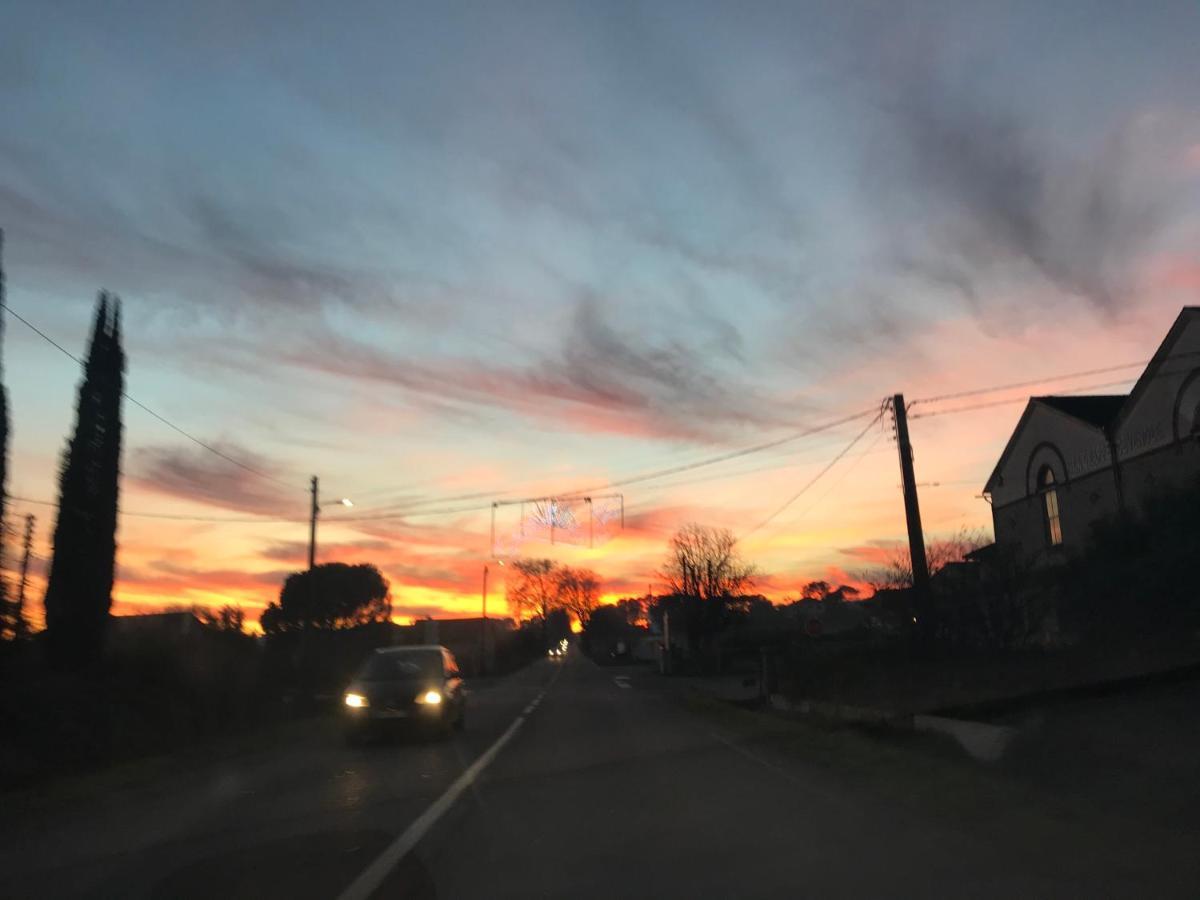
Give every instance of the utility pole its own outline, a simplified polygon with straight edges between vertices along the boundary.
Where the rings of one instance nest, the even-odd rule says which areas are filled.
[[[23,547],[23,555],[19,581],[17,598],[14,613],[14,638],[19,641],[24,637],[25,626],[24,607],[28,568],[30,559],[35,519],[34,515],[30,514],[26,516],[26,524]]]
[[[918,633],[928,637],[930,627],[929,574],[917,493],[912,454],[903,395],[897,393],[892,399],[901,469],[905,510],[909,542]]]
[[[672,657],[671,648],[669,611],[664,610],[663,620],[664,640],[664,668],[665,674],[671,674],[671,663]]]
[[[312,571],[315,565],[317,521],[319,511],[319,482],[318,477],[314,475],[311,479],[311,489],[310,536],[308,558],[308,569]]]
[[[489,569],[487,565],[483,566],[482,587],[482,616],[480,636],[480,648],[479,673],[483,675],[486,665],[486,646],[487,624],[487,594]]]
[[[491,531],[489,555],[494,557],[496,554],[495,546],[496,534],[496,513],[498,502],[494,501],[491,506]],[[524,515],[522,506],[522,536],[523,534],[523,519]]]

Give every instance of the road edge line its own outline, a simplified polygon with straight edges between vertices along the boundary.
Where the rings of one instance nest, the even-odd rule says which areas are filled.
[[[431,828],[452,806],[517,732],[527,719],[527,712],[517,716],[502,735],[461,774],[440,797],[436,800],[390,844],[338,896],[338,900],[368,900],[398,864],[420,841]],[[557,673],[535,699],[534,706],[538,703],[557,679]]]

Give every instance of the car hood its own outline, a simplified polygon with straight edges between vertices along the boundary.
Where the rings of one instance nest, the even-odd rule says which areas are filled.
[[[347,689],[347,693],[358,693],[370,699],[381,697],[405,697],[412,699],[422,692],[428,690],[441,690],[444,686],[440,679],[424,677],[413,677],[415,678],[362,681],[355,681]]]

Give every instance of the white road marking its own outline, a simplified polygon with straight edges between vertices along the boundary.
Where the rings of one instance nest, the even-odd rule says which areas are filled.
[[[516,717],[505,732],[435,801],[340,894],[338,900],[367,900],[379,887],[400,861],[414,848],[437,821],[450,809],[461,794],[476,781],[478,777],[512,738],[524,723],[529,711],[529,706],[525,712]],[[558,677],[559,670],[530,705],[535,708]]]
[[[629,676],[615,676],[613,680],[616,685],[621,688],[630,689],[631,686],[628,682]]]

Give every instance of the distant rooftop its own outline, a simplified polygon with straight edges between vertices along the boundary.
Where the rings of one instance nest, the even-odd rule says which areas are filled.
[[[1043,396],[1030,398],[1050,406],[1066,414],[1100,428],[1105,428],[1116,418],[1129,395],[1091,395],[1089,396]]]

